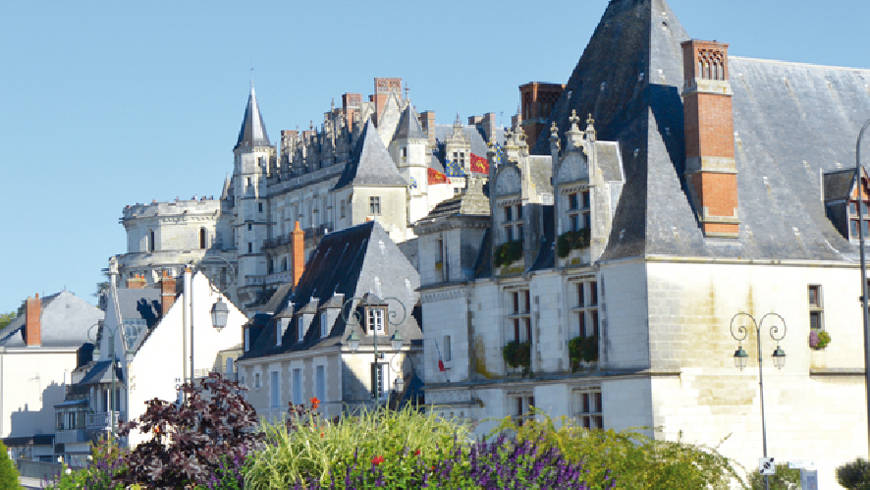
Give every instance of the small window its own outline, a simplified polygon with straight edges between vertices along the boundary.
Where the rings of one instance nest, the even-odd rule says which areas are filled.
[[[401,157],[402,161],[405,161],[407,158],[408,154],[407,147],[402,147],[401,152]]]
[[[252,230],[252,223],[247,223],[247,230],[250,231]]]
[[[326,392],[325,365],[317,365],[315,373],[315,395],[322,403],[326,398]]]
[[[234,370],[234,359],[231,357],[227,357],[225,361],[225,374],[229,376],[233,374]]]
[[[280,397],[279,373],[273,370],[270,374],[270,408],[274,410],[281,407]]]
[[[323,338],[327,337],[329,334],[329,328],[328,317],[325,311],[320,314],[320,337]]]
[[[255,373],[255,388],[260,388],[261,386],[261,374],[259,373]]]
[[[581,425],[588,429],[603,429],[603,408],[601,390],[599,389],[581,391],[576,394],[576,400],[577,406],[576,415]]]
[[[368,214],[375,215],[381,215],[381,203],[380,196],[370,196],[369,200],[370,208],[370,213]]]
[[[244,348],[245,352],[249,351],[250,347],[250,332],[248,328],[244,328]]]
[[[153,230],[149,230],[149,234],[147,246],[147,251],[152,253],[155,249],[155,233]]]
[[[301,343],[304,339],[306,331],[305,322],[301,315],[297,320],[297,341]]]
[[[258,204],[258,212],[261,213],[263,212],[263,204],[264,203],[260,202]]]
[[[205,249],[207,246],[207,232],[205,228],[200,228],[199,233],[199,245],[200,249]]]
[[[341,200],[340,203],[340,216],[341,218],[345,218],[346,212],[346,205],[344,200]]]
[[[531,419],[532,416],[531,411],[535,404],[534,396],[528,395],[521,395],[519,396],[513,396],[509,401],[509,406],[512,406],[514,422],[522,426],[526,421]]]
[[[822,289],[821,285],[808,285],[809,322],[811,330],[819,331],[824,329],[823,306]]]
[[[372,307],[367,309],[367,327],[369,333],[385,334],[384,321],[385,313],[384,308],[378,307]]]
[[[451,336],[446,334],[443,338],[443,360],[446,362],[452,361],[452,353]]]
[[[303,404],[302,370],[300,368],[296,368],[292,370],[292,386],[293,404]]]
[[[247,249],[248,253],[253,253],[252,242],[248,242],[247,245]]]

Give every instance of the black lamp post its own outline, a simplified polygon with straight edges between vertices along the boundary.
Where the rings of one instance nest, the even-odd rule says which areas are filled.
[[[766,422],[765,417],[762,360],[761,347],[761,331],[766,319],[771,318],[775,323],[769,327],[769,335],[777,344],[772,356],[774,364],[777,369],[782,369],[785,364],[786,354],[779,344],[786,334],[786,323],[782,316],[776,313],[766,313],[758,322],[750,313],[740,312],[732,317],[730,324],[730,332],[732,337],[739,342],[738,347],[733,356],[735,365],[741,371],[747,366],[748,356],[741,343],[748,337],[749,331],[748,326],[753,327],[755,332],[758,364],[763,446],[763,457],[767,459]],[[735,324],[741,317],[749,320],[750,324]],[[769,481],[768,476],[764,474],[765,488],[769,490]]]
[[[870,120],[867,120],[860,129],[856,144],[856,156],[855,179],[858,196],[857,202],[859,248],[862,312],[864,343],[865,383],[865,398],[868,428],[868,448],[870,448],[870,367],[870,332],[870,321],[868,321],[868,298],[864,241],[862,208],[864,204],[864,191],[861,179],[862,177],[860,158],[862,137],[870,125]]]

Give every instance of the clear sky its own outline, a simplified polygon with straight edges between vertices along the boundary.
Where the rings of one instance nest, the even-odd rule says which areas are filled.
[[[455,116],[495,112],[505,124],[518,105],[518,85],[530,81],[566,81],[606,7],[607,0],[537,1],[442,0],[437,2],[380,1],[260,2],[196,1],[192,2],[36,1],[0,3],[0,135],[2,170],[0,256],[0,312],[14,310],[27,295],[52,293],[65,288],[94,303],[94,290],[110,255],[126,250],[125,233],[118,220],[125,204],[219,194],[224,176],[232,170],[232,152],[246,101],[251,65],[265,122],[273,144],[281,129],[307,128],[309,120],[320,122],[332,99],[344,92],[370,93],[374,76],[397,76],[406,79],[417,110],[435,110],[440,123],[450,123]],[[809,1],[749,0],[670,0],[670,6],[692,37],[729,42],[731,54],[821,64],[870,68],[870,2],[863,0]]]

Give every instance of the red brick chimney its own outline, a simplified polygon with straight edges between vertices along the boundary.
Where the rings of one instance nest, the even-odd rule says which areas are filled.
[[[710,41],[689,40],[682,43],[685,85],[683,90],[684,108],[684,126],[686,159],[685,174],[693,206],[705,236],[714,237],[736,238],[739,232],[737,170],[735,161],[732,95],[728,72],[727,44]]]
[[[428,140],[430,148],[435,148],[436,140],[436,130],[435,111],[425,111],[419,114],[419,119],[424,133]]]
[[[41,301],[37,292],[34,298],[29,297],[26,299],[25,316],[25,342],[26,346],[41,346]]]
[[[161,287],[161,317],[165,317],[170,309],[173,305],[176,299],[176,278],[169,275],[167,271],[164,270],[160,281]]]
[[[390,93],[394,92],[401,96],[402,78],[379,78],[374,78],[374,89],[373,100],[375,104],[375,112],[374,123],[379,124],[380,118],[384,109]]]
[[[291,233],[292,267],[292,284],[294,288],[297,285],[303,273],[305,264],[304,263],[305,258],[304,245],[304,233],[301,229],[298,221],[296,220],[294,229]]]
[[[127,289],[142,289],[146,286],[146,281],[144,275],[139,275],[137,274],[132,277],[127,279]]]

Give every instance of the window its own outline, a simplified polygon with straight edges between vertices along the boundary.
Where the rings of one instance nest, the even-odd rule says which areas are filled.
[[[505,240],[507,241],[522,240],[524,227],[523,224],[523,211],[522,204],[517,204],[515,205],[511,205],[503,206],[504,220]]]
[[[263,212],[263,204],[264,203],[260,202],[258,204],[258,212],[261,213]]]
[[[438,259],[435,265],[437,275],[441,281],[446,281],[448,277],[446,270],[447,269],[445,261],[445,247],[443,239],[438,239],[437,243],[437,247]]]
[[[252,225],[251,223],[247,223],[247,230],[250,231],[252,230]]]
[[[59,430],[64,430],[64,419],[63,412],[58,412],[56,415],[56,429]]]
[[[590,228],[590,192],[586,190],[581,192],[574,192],[567,194],[567,213],[569,221],[569,231],[577,231]]]
[[[329,336],[329,329],[328,316],[324,310],[320,316],[320,337],[323,338]]]
[[[250,331],[248,328],[244,328],[244,350],[245,352],[249,351],[250,347]]]
[[[370,196],[369,199],[370,210],[369,214],[374,215],[381,215],[381,205],[380,196]]]
[[[341,218],[345,218],[346,214],[346,204],[344,200],[340,200],[340,216]]]
[[[379,307],[371,307],[367,309],[367,328],[369,334],[374,333],[381,334],[381,335],[385,334],[385,327],[384,322],[385,312],[385,308]]]
[[[300,368],[295,368],[292,372],[292,386],[293,404],[303,404],[302,376],[302,372]]]
[[[814,330],[818,331],[824,329],[823,314],[822,291],[821,285],[808,285],[808,292],[809,318],[811,331]]]
[[[603,419],[602,414],[603,410],[602,403],[602,397],[600,389],[589,389],[576,392],[575,402],[577,405],[576,412],[576,416],[581,425],[586,428],[599,429],[603,429]]]
[[[225,374],[229,376],[233,374],[234,370],[234,361],[232,357],[228,357],[225,361]]]
[[[858,208],[859,200],[856,191],[850,199],[848,208],[849,222],[849,234],[850,239],[859,239],[858,222],[859,224]],[[862,232],[865,239],[870,233],[870,207],[870,200],[860,200],[860,208],[863,227]],[[862,178],[861,191],[862,197],[867,198],[868,184],[866,179]]]
[[[509,317],[513,336],[511,341],[522,342],[530,341],[531,337],[530,308],[530,295],[528,289],[509,291],[510,312]]]
[[[146,245],[146,248],[148,252],[153,252],[155,249],[155,233],[153,230],[149,230],[149,234]]]
[[[297,318],[297,341],[301,343],[304,339],[306,331],[306,324],[308,323],[305,319],[305,314]]]
[[[534,396],[526,394],[520,395],[511,396],[509,400],[509,406],[513,413],[511,414],[518,425],[523,425],[523,423],[531,418],[531,407],[533,407],[535,403]]]
[[[255,388],[260,388],[261,386],[261,375],[258,371],[258,373],[255,373]]]
[[[448,362],[452,361],[452,353],[451,336],[446,334],[443,338],[443,361]]]
[[[371,390],[372,396],[381,399],[385,393],[385,377],[386,363],[371,363]]]
[[[317,365],[315,372],[315,395],[319,400],[324,401],[326,398],[326,389],[325,370],[325,366],[321,365]]]
[[[205,229],[206,228],[200,228],[199,233],[199,245],[200,249],[205,249],[207,246],[207,233]]]
[[[247,245],[247,249],[248,253],[252,253],[252,242],[248,242]]]
[[[588,280],[574,283],[577,299],[577,304],[573,309],[576,315],[578,328],[577,335],[583,337],[599,335],[598,293],[597,281],[593,280]]]
[[[277,409],[281,407],[280,398],[279,373],[276,371],[272,371],[270,374],[270,408]]]
[[[404,162],[407,160],[408,153],[407,148],[408,147],[402,147],[401,150],[401,161]]]

